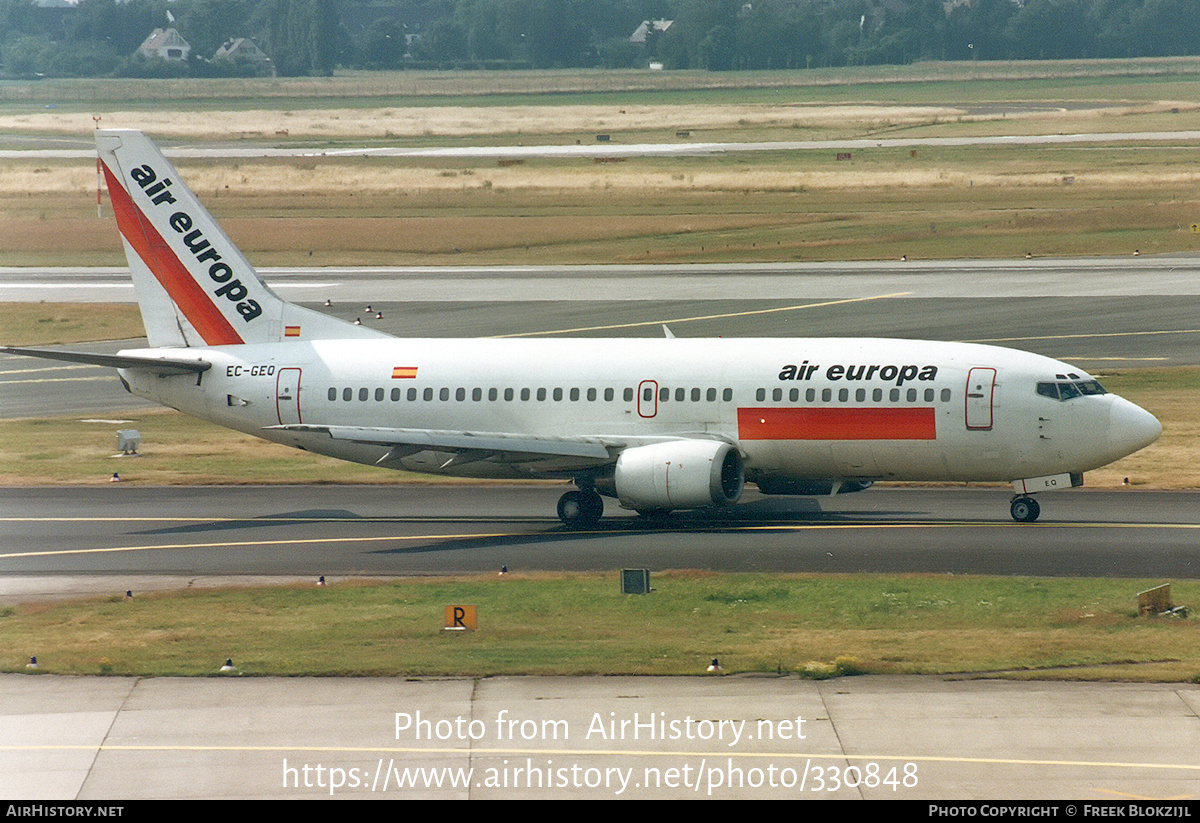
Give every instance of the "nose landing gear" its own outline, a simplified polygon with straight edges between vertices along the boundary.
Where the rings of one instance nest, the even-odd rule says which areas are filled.
[[[1037,520],[1040,514],[1040,506],[1036,500],[1032,497],[1026,496],[1018,496],[1013,499],[1010,506],[1010,512],[1013,519],[1018,522],[1033,522]]]

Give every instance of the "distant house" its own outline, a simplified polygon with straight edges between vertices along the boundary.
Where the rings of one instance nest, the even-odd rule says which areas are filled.
[[[191,48],[187,41],[173,28],[163,30],[156,28],[138,49],[138,53],[148,58],[157,57],[169,60],[187,61]]]
[[[254,66],[257,73],[261,75],[271,74],[271,61],[269,57],[258,45],[248,38],[236,38],[227,41],[220,47],[214,55],[214,60],[229,60]]]
[[[670,28],[674,21],[661,19],[652,21],[643,21],[629,38],[630,42],[640,44],[645,44],[650,33],[663,34]]]

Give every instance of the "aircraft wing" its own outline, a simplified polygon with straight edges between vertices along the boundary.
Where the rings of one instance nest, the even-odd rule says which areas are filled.
[[[332,439],[389,447],[390,451],[377,462],[382,464],[424,451],[446,453],[454,455],[441,468],[489,459],[505,463],[536,464],[539,471],[568,471],[605,465],[614,462],[621,451],[627,447],[683,438],[669,437],[622,437],[588,436],[564,437],[503,433],[307,424],[288,424],[269,428],[288,431],[327,433]]]
[[[50,349],[40,349],[0,346],[0,353],[5,353],[117,368],[141,370],[162,376],[204,372],[212,367],[210,362],[196,358],[187,359],[130,355],[115,355],[85,352],[78,352]]]

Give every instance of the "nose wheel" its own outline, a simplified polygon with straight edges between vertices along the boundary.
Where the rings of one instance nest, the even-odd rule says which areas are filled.
[[[1021,496],[1013,499],[1010,506],[1010,512],[1013,519],[1018,522],[1033,522],[1037,520],[1040,514],[1040,506],[1034,498],[1026,496]]]
[[[566,492],[558,501],[557,512],[560,520],[570,528],[586,528],[596,525],[603,513],[603,501],[600,495],[591,489]]]

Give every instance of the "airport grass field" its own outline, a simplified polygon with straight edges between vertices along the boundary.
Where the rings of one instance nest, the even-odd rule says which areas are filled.
[[[615,573],[545,574],[338,582],[324,589],[313,585],[205,590],[101,598],[0,608],[0,671],[23,671],[32,654],[45,673],[212,676],[227,658],[245,675],[372,675],[447,676],[517,674],[702,674],[714,656],[726,672],[775,672],[819,678],[867,673],[908,673],[1052,679],[1188,681],[1200,674],[1200,623],[1192,619],[1137,617],[1136,592],[1162,581],[899,575],[720,574],[694,571],[655,573],[650,595],[621,595]],[[479,626],[475,632],[442,632],[446,604],[475,604]],[[1173,582],[1174,602],[1200,602],[1200,582]]]
[[[223,145],[278,145],[332,151],[349,147],[574,144],[690,143],[1154,132],[1162,139],[1046,145],[867,147],[842,154],[833,149],[712,153],[669,157],[529,158],[522,162],[453,158],[334,157],[179,160],[180,172],[252,260],[261,265],[617,263],[1001,257],[1190,252],[1200,247],[1191,225],[1200,221],[1200,147],[1169,132],[1200,130],[1200,58],[1067,64],[947,64],[889,69],[722,75],[707,73],[526,73],[493,75],[359,75],[319,79],[214,84],[198,82],[0,84],[0,131],[46,147],[87,138],[98,115],[104,127],[138,127],[160,140]],[[9,159],[0,170],[0,265],[123,265],[123,255],[111,218],[96,219],[94,164],[91,160]]]
[[[1200,144],[1168,133],[1200,129],[1200,59],[947,65],[762,75],[539,73],[512,75],[362,75],[299,81],[0,84],[0,132],[46,143],[89,135],[96,114],[104,127],[142,127],[164,141],[312,147],[588,143],[771,141],[1024,134],[1164,132],[1160,139],[1049,146],[867,147],[841,159],[830,149],[583,160],[531,158],[519,163],[461,159],[336,157],[178,161],[180,172],[252,261],[263,266],[649,263],[1111,255],[1200,252]],[[864,671],[1189,681],[1200,671],[1195,621],[1138,619],[1132,597],[1154,581],[710,574],[678,571],[657,577],[653,596],[623,598],[605,575],[446,579],[156,595],[0,608],[0,670],[19,671],[35,652],[47,672],[208,675],[230,655],[246,674],[698,673],[715,656],[731,671],[787,671],[820,677]],[[96,218],[94,161],[31,159],[0,164],[0,266],[125,265],[109,207]],[[167,413],[133,415],[151,447],[121,474],[137,483],[395,482],[397,473],[328,461]],[[1165,434],[1153,447],[1088,477],[1089,484],[1200,488],[1200,421],[1194,400],[1200,372],[1192,368],[1105,373],[1106,386],[1157,413]],[[94,483],[112,473],[112,428],[71,419],[0,421],[0,484]],[[0,305],[3,343],[34,345],[137,336],[141,323],[133,306]],[[452,636],[439,631],[442,603],[477,602],[485,615],[478,633]],[[1175,602],[1196,603],[1200,583],[1175,583]]]

